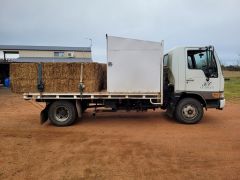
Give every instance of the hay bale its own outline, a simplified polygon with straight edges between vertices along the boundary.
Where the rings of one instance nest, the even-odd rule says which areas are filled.
[[[37,82],[37,80],[20,79],[13,79],[11,82],[11,88],[12,92],[18,93],[31,92],[37,92],[37,86],[36,88]]]
[[[44,85],[44,92],[57,93],[62,92],[60,93],[69,92],[79,92],[79,87],[81,72],[81,65],[83,66],[82,79],[85,86],[84,92],[98,92],[105,88],[106,88],[106,64],[92,63],[42,63],[42,78]],[[38,92],[37,88],[38,72],[38,63],[15,63],[10,65],[11,87],[12,91],[16,93],[31,92]]]
[[[101,65],[97,63],[87,63],[83,64],[83,82],[85,86],[85,87],[84,91],[89,92],[96,92],[101,90],[101,85],[102,77],[103,73]]]
[[[37,63],[13,63],[12,65],[11,63],[10,69],[11,77],[14,79],[30,79],[28,80],[36,79],[37,77]]]
[[[14,63],[10,65],[10,72],[11,84],[11,88],[12,92],[20,93],[27,92],[36,92],[37,80],[37,64],[35,63]]]
[[[101,89],[104,90],[108,89],[107,88],[107,65],[105,64],[101,64],[102,72],[103,73],[102,78],[102,85]]]

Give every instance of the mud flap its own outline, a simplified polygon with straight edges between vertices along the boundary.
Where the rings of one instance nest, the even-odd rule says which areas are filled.
[[[82,101],[78,100],[76,102],[76,107],[78,118],[81,119],[82,117],[82,112],[83,114],[82,110],[82,107],[81,102]]]
[[[166,110],[167,115],[171,118],[174,118],[175,106],[173,103],[170,103],[167,108],[167,112]]]
[[[40,122],[41,124],[45,123],[48,119],[48,109],[49,109],[47,105],[45,108],[45,109],[42,110],[40,114]]]

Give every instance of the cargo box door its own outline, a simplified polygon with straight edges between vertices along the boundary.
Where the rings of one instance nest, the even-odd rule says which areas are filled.
[[[123,38],[108,36],[107,39],[107,55],[108,59],[107,72],[107,88],[108,92],[119,93],[159,93],[161,89],[161,67],[163,55],[163,48],[162,43],[138,40]]]

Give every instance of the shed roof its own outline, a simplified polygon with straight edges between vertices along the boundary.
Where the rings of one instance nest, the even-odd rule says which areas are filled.
[[[0,50],[29,50],[46,51],[76,51],[87,52],[91,52],[91,47],[72,47],[56,46],[33,46],[17,45],[0,45]]]
[[[22,57],[12,60],[15,62],[92,62],[92,59],[90,58],[45,58],[33,57],[35,58],[29,57]]]

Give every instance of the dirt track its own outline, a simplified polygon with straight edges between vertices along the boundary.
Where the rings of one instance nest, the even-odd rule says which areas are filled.
[[[21,96],[11,94],[5,89],[0,89],[0,179],[240,179],[240,104],[234,103],[228,103],[224,111],[212,110],[205,112],[204,118],[200,124],[194,125],[187,125],[179,124],[167,117],[163,111],[139,113],[133,112],[129,113],[123,112],[112,113],[106,112],[100,112],[94,120],[90,110],[84,114],[84,120],[77,122],[74,126],[61,128],[55,127],[48,123],[40,126],[39,119],[40,105],[29,101],[24,101]]]

